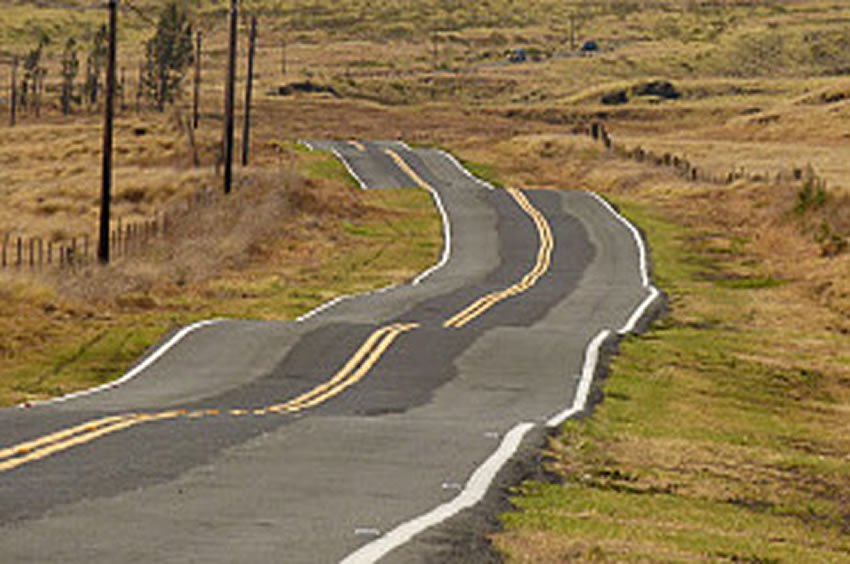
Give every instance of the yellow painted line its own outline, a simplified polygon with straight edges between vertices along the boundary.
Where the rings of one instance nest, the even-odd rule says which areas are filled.
[[[390,149],[385,149],[384,153],[388,155],[403,172],[420,187],[428,191],[433,191],[433,188],[425,181],[394,151]]]
[[[483,314],[503,300],[522,293],[534,286],[537,282],[548,270],[551,265],[551,255],[554,248],[554,238],[545,216],[531,204],[523,193],[513,188],[506,189],[523,211],[529,215],[536,226],[540,243],[534,267],[517,283],[503,290],[492,292],[478,299],[450,318],[444,324],[445,328],[461,328]]]
[[[4,449],[0,450],[0,473],[59,453],[144,423],[181,417],[191,419],[220,415],[221,410],[211,409],[189,411],[181,409],[151,414],[129,414],[107,417],[91,421]],[[418,327],[417,323],[389,325],[378,329],[371,334],[355,353],[330,380],[285,403],[251,410],[241,409],[231,409],[225,412],[235,416],[249,415],[265,416],[271,413],[294,413],[317,405],[331,399],[362,380],[379,361],[399,336]]]
[[[349,378],[341,382],[335,387],[324,394],[316,397],[308,401],[303,401],[292,407],[297,411],[313,407],[330,399],[362,380],[380,359],[398,337],[405,332],[409,331],[418,326],[418,324],[411,324],[401,327],[387,334],[355,372],[351,374]]]
[[[328,381],[293,399],[284,403],[270,406],[269,410],[278,413],[293,413],[320,404],[337,395],[362,379],[379,360],[392,343],[403,333],[418,327],[418,323],[396,324],[383,327],[373,332],[355,353],[337,373]]]
[[[273,411],[288,411],[287,406],[309,400],[314,396],[322,394],[329,390],[345,379],[366,356],[369,352],[382,337],[399,325],[389,325],[381,328],[373,332],[341,369],[328,381],[289,401],[282,404],[273,405],[268,408]]]
[[[10,459],[0,463],[0,472],[4,472],[31,462],[42,459],[77,446],[93,441],[103,436],[107,435],[144,423],[179,417],[182,413],[178,411],[172,411],[157,414],[125,416],[112,424],[98,427],[91,431],[75,435],[67,439],[52,443],[44,447],[33,450],[27,455]]]
[[[42,437],[7,448],[0,450],[0,460],[21,455],[26,454],[36,449],[68,438],[81,433],[92,431],[100,427],[126,419],[127,415],[120,416],[112,416],[84,423],[74,427],[47,435]]]
[[[460,328],[482,315],[501,301],[526,291],[534,285],[548,270],[551,264],[551,256],[554,245],[554,239],[548,222],[543,214],[532,205],[521,191],[513,188],[507,188],[508,192],[524,212],[529,215],[537,229],[540,243],[534,267],[519,282],[504,290],[490,293],[478,299],[456,314],[444,323],[445,328]],[[390,149],[383,150],[396,164],[409,177],[420,187],[429,191],[434,189],[416,173],[399,154]]]
[[[357,141],[350,141],[349,144],[353,146],[356,149],[361,152],[366,152],[366,147],[361,143]]]

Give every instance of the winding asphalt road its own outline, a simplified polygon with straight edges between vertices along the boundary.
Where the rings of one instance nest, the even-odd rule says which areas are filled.
[[[584,192],[498,190],[468,175],[451,156],[433,149],[411,149],[402,143],[312,142],[313,149],[334,150],[365,189],[414,188],[430,190],[444,216],[447,244],[441,262],[408,285],[338,300],[293,322],[211,321],[170,336],[116,386],[24,409],[0,410],[0,561],[15,562],[369,562],[451,561],[481,541],[480,528],[494,517],[490,504],[519,461],[531,459],[545,430],[586,409],[599,352],[619,334],[633,330],[658,296],[647,276],[645,251],[637,233],[602,200]]]

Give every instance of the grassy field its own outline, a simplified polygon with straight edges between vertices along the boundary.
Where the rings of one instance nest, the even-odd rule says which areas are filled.
[[[625,340],[605,385],[605,399],[591,418],[568,425],[546,448],[552,483],[523,483],[494,543],[512,561],[846,561],[850,445],[842,432],[850,404],[850,161],[846,157],[850,124],[850,6],[839,0],[722,1],[646,0],[508,2],[245,0],[242,9],[260,16],[254,163],[239,173],[239,192],[227,213],[215,205],[140,258],[72,277],[0,275],[0,401],[4,404],[65,392],[113,378],[168,327],[209,316],[289,318],[334,295],[403,280],[433,261],[439,252],[439,225],[426,193],[360,193],[329,157],[304,153],[293,142],[300,138],[396,138],[453,149],[481,176],[510,186],[595,190],[612,198],[645,230],[652,246],[656,281],[670,296],[670,312],[644,337]],[[0,230],[57,239],[93,232],[97,204],[99,128],[98,108],[81,108],[69,119],[57,115],[58,57],[67,36],[87,43],[103,20],[102,10],[65,10],[32,2],[4,2],[0,32],[0,55],[23,55],[47,33],[48,104],[41,119],[24,111],[17,128],[0,134]],[[224,2],[191,1],[205,38],[201,129],[197,132],[198,168],[176,111],[134,113],[132,97],[119,119],[115,212],[126,220],[145,217],[205,187],[218,190],[217,162],[225,49]],[[683,157],[711,175],[739,177],[731,184],[687,182],[669,170],[616,157],[580,133],[592,121],[603,121],[617,144]],[[119,54],[132,93],[142,47],[153,27],[134,11],[122,11]],[[330,93],[281,95],[279,88],[303,81],[329,89]],[[791,179],[795,170],[810,170],[827,185],[821,193]],[[239,88],[244,85],[245,27],[241,27]],[[589,39],[599,43],[599,52],[584,56],[575,50]],[[506,58],[515,49],[524,48],[530,60],[512,65]],[[160,0],[134,0],[146,14],[154,14]],[[188,90],[176,106],[187,116]],[[8,68],[0,65],[0,84],[9,83]],[[260,222],[249,221],[258,206],[265,210]],[[62,0],[65,5],[89,6],[85,0]],[[654,81],[666,89],[646,91]]]

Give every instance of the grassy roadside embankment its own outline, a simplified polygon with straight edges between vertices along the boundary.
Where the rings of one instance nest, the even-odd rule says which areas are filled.
[[[780,224],[761,223],[761,236],[770,241],[771,231],[782,230],[788,247],[771,263],[761,255],[769,251],[746,230],[721,229],[718,224],[747,215],[746,207],[724,209],[724,214],[708,214],[707,208],[724,204],[705,195],[717,189],[678,185],[670,177],[611,161],[578,141],[571,163],[560,162],[560,172],[585,187],[596,174],[598,186],[606,186],[627,216],[645,231],[652,250],[655,283],[670,295],[670,310],[645,336],[625,338],[604,382],[604,400],[587,419],[569,422],[546,446],[546,467],[554,480],[521,484],[512,500],[518,511],[503,515],[504,530],[492,540],[511,562],[720,560],[756,562],[845,561],[850,544],[847,537],[850,442],[843,431],[850,402],[850,365],[841,315],[813,299],[804,275],[789,266],[788,256],[797,250],[794,233]],[[520,165],[502,160],[491,163],[503,178],[515,181]],[[545,177],[546,165],[529,159],[524,165]],[[742,196],[758,188],[741,187],[736,195]],[[822,268],[831,269],[830,259],[820,259]],[[483,158],[484,152],[472,152],[473,158]]]
[[[391,190],[367,193],[354,188],[343,167],[330,155],[297,152],[296,173],[277,177],[279,184],[259,188],[259,195],[245,187],[248,199],[273,206],[277,198],[284,198],[277,215],[262,217],[263,212],[237,201],[222,202],[194,217],[178,239],[166,241],[142,256],[129,259],[104,271],[93,267],[62,279],[8,275],[0,279],[0,328],[4,335],[0,360],[0,405],[45,398],[104,383],[117,377],[168,330],[200,319],[223,317],[266,319],[292,319],[334,296],[360,292],[409,279],[436,261],[441,247],[441,226],[429,194],[418,190]],[[251,224],[261,223],[261,229],[251,229]]]
[[[520,512],[503,516],[507,529],[495,542],[514,561],[635,560],[830,561],[844,561],[850,544],[844,534],[847,524],[847,441],[842,432],[848,396],[841,383],[848,373],[848,358],[828,358],[839,345],[837,338],[805,325],[791,326],[797,306],[786,302],[788,290],[773,279],[760,276],[725,278],[723,264],[711,256],[725,251],[707,248],[692,233],[648,215],[644,209],[627,206],[626,213],[647,231],[654,252],[656,281],[672,296],[671,313],[644,336],[625,340],[605,385],[605,399],[588,420],[569,422],[548,447],[548,467],[564,480],[560,484],[526,483],[515,500]],[[718,280],[704,280],[707,268]]]

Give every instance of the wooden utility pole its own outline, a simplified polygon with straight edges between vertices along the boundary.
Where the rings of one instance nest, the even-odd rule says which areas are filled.
[[[193,129],[197,129],[199,125],[200,87],[201,89],[201,75],[202,37],[202,33],[199,31],[196,36],[195,63],[193,97],[193,119],[192,123]]]
[[[126,111],[127,107],[126,100],[126,69],[122,65],[120,72],[120,110],[122,113]]]
[[[17,80],[18,58],[13,56],[12,63],[11,83],[10,90],[10,127],[14,127],[16,124],[16,117],[18,97],[17,88]]]
[[[142,99],[144,94],[144,64],[140,63],[139,65],[136,92],[135,111],[138,116],[141,112]]]
[[[576,47],[576,14],[572,13],[569,18],[570,20],[570,45],[571,51],[575,51]]]
[[[117,16],[118,0],[108,0],[109,18],[107,66],[106,73],[106,96],[104,102],[104,130],[102,160],[102,188],[99,233],[98,259],[101,264],[108,264],[110,260],[110,217],[112,174],[114,112],[116,83],[116,54],[117,49],[116,40]]]
[[[282,79],[286,80],[287,70],[287,46],[288,39],[285,33],[281,43],[281,71]]]
[[[33,94],[35,115],[39,119],[41,115],[41,95],[43,79],[44,77],[42,69],[37,67],[33,72]]]
[[[257,22],[256,16],[252,16],[251,20],[250,29],[248,64],[246,83],[245,100],[243,123],[242,154],[242,158],[241,162],[243,167],[248,165],[250,145],[251,111],[253,84],[254,63],[256,48]]]
[[[238,21],[238,0],[231,0],[228,61],[227,74],[225,93],[223,154],[224,166],[224,194],[230,194],[232,187],[234,131],[234,111],[236,60]]]

